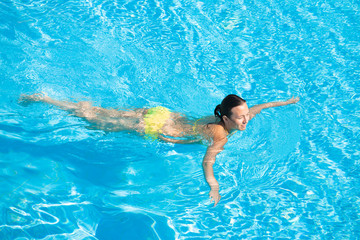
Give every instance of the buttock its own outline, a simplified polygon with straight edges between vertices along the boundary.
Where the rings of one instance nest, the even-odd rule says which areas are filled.
[[[156,107],[148,109],[143,119],[144,123],[144,130],[146,135],[151,138],[157,138],[159,134],[162,134],[163,128],[163,127],[169,118],[170,118],[171,114],[170,110],[164,107],[158,106],[160,107]]]

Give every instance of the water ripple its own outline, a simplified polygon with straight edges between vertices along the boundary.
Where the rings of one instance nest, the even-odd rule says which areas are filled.
[[[215,238],[219,239],[278,238],[305,239],[355,239],[359,234],[359,144],[359,56],[359,4],[351,1],[220,2],[168,1],[134,1],[80,0],[62,1],[34,0],[24,1],[13,0],[0,3],[1,20],[0,27],[1,100],[0,121],[1,211],[0,239],[26,238],[49,239],[59,238],[86,239],[119,238],[119,233],[110,230],[141,223],[143,232],[123,229],[130,238],[142,233],[144,238],[175,239]],[[264,102],[284,100],[298,94],[301,100],[297,105],[265,110],[250,123],[247,130],[231,137],[224,151],[218,157],[213,170],[220,184],[221,202],[214,208],[208,198],[209,188],[204,180],[201,163],[206,147],[201,145],[181,146],[159,142],[147,142],[139,136],[125,133],[107,134],[86,129],[83,121],[44,105],[34,105],[24,108],[16,104],[19,94],[42,92],[59,99],[77,100],[86,98],[98,105],[115,108],[165,106],[193,117],[208,116],[227,93],[237,93],[247,99],[250,106]]]

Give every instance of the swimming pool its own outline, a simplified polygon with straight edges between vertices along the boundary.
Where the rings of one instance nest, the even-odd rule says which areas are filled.
[[[360,47],[360,21],[359,4],[354,1],[177,1],[131,1],[81,0],[59,1],[6,0],[0,2],[0,64],[1,68],[0,149],[1,204],[0,239],[293,239],[360,239],[359,142],[360,111],[359,107]],[[249,106],[269,101],[284,100],[294,95],[302,98],[298,104],[264,111],[249,123],[247,130],[233,135],[213,168],[220,185],[221,202],[214,208],[208,198],[208,189],[200,165],[207,146],[197,144],[181,145],[147,140],[137,135],[125,133],[107,133],[87,129],[85,122],[53,107],[40,104],[23,107],[16,103],[20,93],[44,92],[58,100],[91,100],[97,105],[120,108],[161,106],[195,117],[210,115],[223,97],[230,93],[237,93],[247,100]]]

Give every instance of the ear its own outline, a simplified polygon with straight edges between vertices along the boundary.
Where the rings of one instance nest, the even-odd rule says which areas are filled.
[[[228,117],[224,115],[222,118],[224,122],[226,122],[230,119]]]

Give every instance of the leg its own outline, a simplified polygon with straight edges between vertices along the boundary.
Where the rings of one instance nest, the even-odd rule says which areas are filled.
[[[63,110],[67,111],[74,115],[78,117],[83,118],[93,125],[93,128],[97,129],[101,129],[106,131],[110,131],[133,130],[138,131],[143,128],[141,124],[141,120],[146,112],[146,109],[138,109],[127,111],[121,111],[113,109],[108,109],[97,107],[92,106],[90,102],[85,101],[76,103],[73,102],[61,101],[53,99],[43,94],[36,93],[38,94],[26,95],[22,95],[19,100],[19,103],[25,106],[31,103],[36,102],[41,102],[56,106]]]
[[[19,100],[19,103],[25,106],[29,105],[30,103],[37,102],[41,102],[56,106],[63,110],[67,111],[74,115],[79,117],[84,118],[87,120],[93,120],[100,111],[101,108],[97,107],[93,107],[90,102],[81,102],[75,103],[73,102],[61,101],[53,99],[48,96],[44,95],[45,94],[35,93],[37,94],[27,95],[22,95]],[[106,109],[103,110],[106,111]]]
[[[35,93],[37,94],[27,95],[22,95],[19,99],[19,104],[26,106],[34,102],[41,102],[50,104],[58,107],[64,110],[69,111],[76,109],[77,105],[76,103],[55,100],[45,95],[40,93]]]

